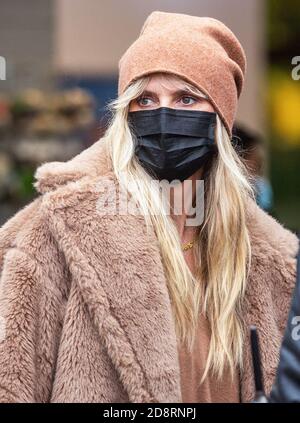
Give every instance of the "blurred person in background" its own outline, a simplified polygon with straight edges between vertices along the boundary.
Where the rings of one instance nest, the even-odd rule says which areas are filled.
[[[258,327],[261,345],[265,386],[268,394],[274,380],[280,343],[286,322],[291,293],[295,283],[297,237],[257,205],[247,169],[231,144],[232,128],[244,79],[246,59],[242,46],[230,29],[216,19],[156,11],[148,16],[137,39],[120,58],[118,98],[110,103],[112,118],[103,137],[69,161],[45,163],[37,169],[35,187],[41,195],[12,218],[1,228],[0,239],[1,292],[0,297],[1,332],[0,353],[0,402],[247,402],[255,398],[249,345],[248,328],[251,323]],[[200,196],[196,182],[204,180],[203,219],[190,226],[189,217]],[[139,208],[139,213],[120,210],[119,190]],[[162,198],[153,181],[173,183],[171,199]],[[176,198],[183,194],[184,210],[176,214]]]
[[[249,172],[252,177],[256,201],[261,208],[273,215],[273,192],[271,184],[268,178],[264,174],[264,169],[266,158],[266,150],[262,138],[259,134],[255,133],[241,124],[236,124],[233,129],[233,133],[235,137],[236,145],[243,160],[248,169]]]

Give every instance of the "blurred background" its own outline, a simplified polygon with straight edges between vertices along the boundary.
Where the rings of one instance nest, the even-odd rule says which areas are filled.
[[[241,97],[234,132],[234,140],[239,153],[255,177],[255,185],[258,204],[291,230],[300,230],[300,184],[299,180],[300,150],[300,65],[300,16],[300,2],[295,0],[190,0],[185,2],[174,0],[125,1],[107,0],[0,0],[0,225],[37,195],[32,186],[34,171],[39,164],[49,161],[66,161],[100,138],[105,130],[108,114],[106,108],[107,102],[117,96],[118,60],[128,47],[137,37],[145,19],[152,11],[157,10],[218,18],[230,27],[240,40],[246,52],[248,63],[245,87]]]

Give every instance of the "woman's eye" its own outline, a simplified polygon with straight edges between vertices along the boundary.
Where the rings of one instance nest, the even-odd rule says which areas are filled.
[[[192,104],[197,101],[194,97],[188,96],[184,96],[181,98],[184,104],[188,105]],[[187,99],[188,101],[184,101]],[[190,99],[192,101],[189,101]]]
[[[137,102],[139,105],[146,106],[150,104],[146,102],[149,100],[152,100],[148,97],[141,97],[137,99]]]

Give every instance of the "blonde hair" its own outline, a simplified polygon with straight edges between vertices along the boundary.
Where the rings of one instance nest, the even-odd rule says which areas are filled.
[[[200,382],[204,380],[210,370],[219,378],[228,367],[232,376],[238,366],[241,371],[244,336],[242,317],[242,305],[251,258],[251,250],[249,236],[246,224],[246,197],[250,195],[254,199],[254,194],[247,170],[233,147],[227,131],[218,115],[215,136],[218,154],[214,157],[205,173],[205,203],[204,220],[194,250],[198,266],[196,276],[192,274],[185,260],[178,231],[172,218],[166,213],[159,192],[153,193],[152,178],[139,163],[134,151],[135,140],[127,121],[130,101],[140,96],[150,80],[150,76],[145,76],[131,84],[122,95],[109,103],[108,107],[113,113],[104,137],[108,144],[114,172],[121,186],[129,191],[129,186],[135,188],[131,191],[145,217],[146,224],[153,226],[159,242],[175,322],[176,334],[179,341],[186,344],[191,352],[194,342],[200,313],[204,314],[208,321],[211,329],[210,345],[204,374]],[[176,81],[185,84],[185,88],[195,95],[205,97],[201,91],[179,77],[172,74]]]

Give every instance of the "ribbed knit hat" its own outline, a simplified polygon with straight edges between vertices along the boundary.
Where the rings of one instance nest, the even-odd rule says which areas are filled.
[[[154,72],[169,72],[179,76],[196,86],[205,94],[206,94],[224,123],[228,133],[232,136],[232,129],[237,109],[237,102],[242,90],[246,68],[246,58],[244,50],[236,37],[226,25],[214,18],[192,16],[184,14],[154,11],[147,18],[143,25],[138,38],[132,43],[119,60],[119,71],[118,94],[122,94],[129,85],[136,79]]]

